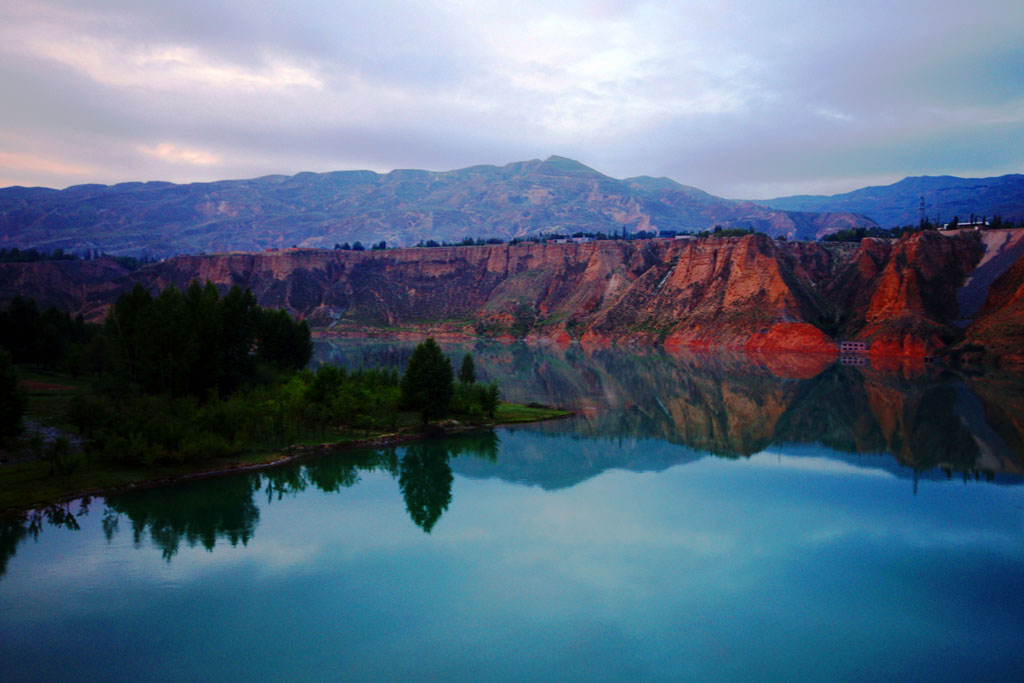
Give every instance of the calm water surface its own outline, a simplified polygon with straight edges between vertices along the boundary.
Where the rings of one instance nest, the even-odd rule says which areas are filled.
[[[1024,381],[1001,373],[966,375],[928,366],[848,367],[818,359],[710,357],[487,345],[474,349],[481,376],[501,383],[505,397],[571,406],[579,413],[571,420],[436,440],[393,449],[339,453],[287,467],[50,508],[0,526],[0,657],[3,680],[246,679],[597,680],[1018,680],[1024,667]],[[351,344],[320,347],[319,356],[352,366],[404,362],[409,349]]]

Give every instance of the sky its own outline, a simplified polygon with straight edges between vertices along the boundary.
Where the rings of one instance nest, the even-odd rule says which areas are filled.
[[[0,0],[0,187],[158,180],[185,182],[352,169],[422,168],[436,171],[562,155],[614,177],[665,176],[724,197],[757,199],[800,193],[836,193],[916,175],[988,176],[1024,172],[1024,3],[1019,0],[753,2],[492,0],[354,1],[179,0],[170,4],[121,0]]]

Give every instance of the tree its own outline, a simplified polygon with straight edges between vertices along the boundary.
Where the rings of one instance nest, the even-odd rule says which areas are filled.
[[[444,355],[436,341],[431,337],[415,347],[400,385],[402,404],[408,409],[420,412],[425,423],[431,419],[439,419],[448,414],[454,392],[453,371],[450,361]]]
[[[26,399],[24,393],[18,385],[10,353],[0,348],[0,444],[5,443],[8,438],[16,436],[22,431],[22,418],[26,405]]]
[[[474,364],[471,353],[465,353],[458,376],[460,384],[466,385],[470,385],[476,382],[476,376]]]
[[[260,313],[257,336],[257,353],[261,360],[275,365],[284,370],[299,370],[306,366],[312,356],[313,347],[308,323],[304,320],[295,323],[286,310],[271,310],[265,309]]]
[[[498,385],[492,382],[490,385],[488,385],[483,397],[483,408],[487,415],[492,418],[495,418],[495,413],[500,402],[500,391]]]

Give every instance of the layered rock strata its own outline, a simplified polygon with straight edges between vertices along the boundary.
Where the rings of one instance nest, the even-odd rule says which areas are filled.
[[[860,245],[776,241],[760,235],[729,238],[591,242],[574,244],[532,243],[374,251],[295,250],[177,257],[133,271],[67,262],[10,265],[0,271],[0,293],[45,291],[50,300],[99,320],[119,293],[138,283],[155,292],[170,284],[185,287],[193,279],[208,280],[225,289],[235,284],[252,289],[262,306],[280,307],[309,320],[315,329],[336,334],[435,335],[538,339],[591,344],[663,344],[668,347],[731,348],[752,352],[807,351],[835,353],[840,340],[864,341],[873,356],[929,356],[962,339],[1010,352],[1024,344],[1017,331],[1022,321],[1024,262],[1019,261],[992,284],[986,305],[966,332],[956,325],[959,316],[958,291],[985,254],[985,245],[975,233],[947,236],[925,231],[897,240],[866,239]]]

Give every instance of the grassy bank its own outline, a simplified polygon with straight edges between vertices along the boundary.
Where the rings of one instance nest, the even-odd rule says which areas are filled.
[[[51,475],[49,463],[42,461],[22,461],[0,465],[0,514],[87,495],[96,495],[132,487],[161,485],[192,478],[210,476],[276,465],[315,453],[341,448],[369,447],[403,443],[444,433],[568,417],[569,412],[543,407],[501,403],[491,421],[460,422],[457,415],[439,428],[424,429],[419,425],[405,427],[396,432],[332,430],[319,439],[307,434],[292,447],[276,452],[253,452],[186,463],[156,463],[147,467],[91,460],[69,475]],[[27,380],[31,398],[29,419],[48,426],[63,427],[66,407],[75,389],[65,378],[33,373]]]

